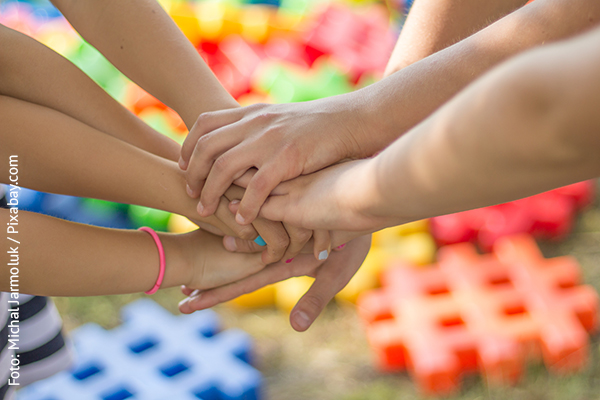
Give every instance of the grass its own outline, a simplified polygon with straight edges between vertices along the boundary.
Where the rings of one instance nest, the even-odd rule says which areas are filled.
[[[290,327],[286,315],[271,309],[243,313],[224,306],[216,307],[228,327],[238,327],[247,331],[256,339],[257,366],[265,376],[267,389],[266,398],[274,400],[405,400],[422,399],[406,374],[382,374],[373,369],[372,356],[356,313],[351,306],[331,304],[313,327],[306,333],[296,333]],[[551,374],[541,365],[530,366],[526,375],[516,387],[504,388],[491,388],[479,378],[471,377],[465,379],[462,391],[450,400],[600,400],[600,337],[596,336],[591,341],[589,365],[585,370],[572,376],[560,377]],[[541,243],[542,250],[547,257],[569,254],[577,258],[582,267],[584,280],[600,293],[600,200],[595,205],[582,214],[578,220],[574,233],[563,243]],[[119,324],[119,308],[142,295],[127,295],[89,298],[55,298],[56,303],[64,319],[67,331],[85,322],[95,322],[109,329]],[[153,298],[170,311],[177,312],[177,302],[184,297],[176,288],[157,293]]]

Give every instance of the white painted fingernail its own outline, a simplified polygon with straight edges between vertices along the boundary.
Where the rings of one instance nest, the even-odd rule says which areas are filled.
[[[320,260],[326,260],[328,257],[328,251],[326,250],[324,250],[319,253],[318,258]]]

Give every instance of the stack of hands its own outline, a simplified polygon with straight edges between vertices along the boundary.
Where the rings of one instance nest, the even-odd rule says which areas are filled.
[[[262,261],[269,265],[253,275],[223,286],[202,291],[184,287],[183,292],[190,297],[180,303],[180,310],[185,313],[207,308],[270,284],[295,276],[307,275],[315,277],[315,282],[291,314],[292,325],[298,330],[306,330],[325,306],[350,280],[362,263],[370,246],[370,233],[383,227],[377,225],[385,222],[366,215],[342,216],[353,210],[338,202],[345,197],[337,198],[334,186],[342,172],[352,177],[351,169],[359,167],[361,161],[348,162],[361,157],[374,144],[366,145],[350,126],[357,126],[350,118],[353,113],[341,112],[337,117],[324,111],[336,102],[324,100],[297,104],[266,105],[262,104],[201,114],[182,146],[179,166],[185,173],[187,194],[197,201],[197,212],[202,219],[215,215],[221,207],[227,207],[237,226],[257,228],[238,237],[225,235],[222,242],[228,251],[246,253],[262,252]],[[320,134],[320,130],[330,132],[325,138]],[[364,139],[370,136],[363,130]]]
[[[599,40],[600,2],[593,0],[546,0],[505,0],[492,2],[447,0],[415,2],[382,81],[352,93],[304,103],[242,107],[224,90],[191,44],[155,0],[117,2],[53,0],[75,29],[126,75],[180,115],[190,131],[182,147],[150,128],[119,104],[66,59],[28,37],[0,25],[0,116],[2,120],[0,155],[4,160],[17,153],[28,167],[20,169],[19,185],[37,190],[147,206],[186,216],[203,229],[180,235],[160,234],[168,260],[163,287],[185,284],[186,299],[179,306],[184,314],[206,308],[293,276],[308,275],[316,279],[290,315],[293,328],[305,331],[335,294],[345,286],[363,262],[370,246],[369,232],[428,217],[504,202],[600,175],[597,153],[600,128],[597,112]],[[156,280],[154,245],[143,232],[105,230],[24,213],[20,218],[24,242],[36,243],[34,251],[22,255],[21,287],[31,294],[77,296],[147,291]],[[576,38],[528,52],[524,50],[570,37]],[[1,163],[0,176],[8,184],[8,163]],[[8,271],[0,276],[0,290],[7,291]]]

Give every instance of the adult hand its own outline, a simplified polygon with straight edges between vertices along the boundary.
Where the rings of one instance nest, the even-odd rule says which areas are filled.
[[[184,287],[182,292],[189,297],[180,303],[179,308],[182,313],[188,314],[198,310],[206,309],[266,286],[292,277],[305,275],[314,277],[315,281],[307,292],[298,302],[290,314],[290,323],[295,330],[301,332],[307,330],[326,306],[339,291],[343,289],[354,275],[362,263],[370,248],[370,234],[356,239],[348,243],[342,251],[336,251],[324,262],[316,260],[309,255],[301,255],[288,265],[279,263],[270,265],[258,272],[236,282],[219,287],[202,291]]]
[[[385,145],[376,140],[377,127],[371,122],[366,123],[364,99],[354,93],[302,103],[268,105],[258,104],[243,108],[204,113],[200,116],[183,144],[180,165],[186,172],[186,178],[189,188],[188,193],[195,198],[200,196],[198,207],[199,214],[206,217],[215,212],[220,197],[235,180],[254,167],[259,169],[248,185],[236,216],[237,222],[244,225],[252,222],[257,216],[261,205],[270,193],[280,182],[313,172],[346,158],[360,158],[371,155]]]
[[[338,232],[353,232],[357,235],[373,232],[392,225],[408,222],[376,214],[377,205],[381,203],[386,190],[378,185],[378,178],[376,172],[378,159],[366,159],[347,162],[335,165],[309,175],[299,177],[293,180],[282,183],[277,186],[261,208],[260,216],[275,221],[279,221],[308,229],[327,229]]]

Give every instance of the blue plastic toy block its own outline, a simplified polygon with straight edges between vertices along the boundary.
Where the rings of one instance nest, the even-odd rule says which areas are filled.
[[[125,306],[122,311],[124,323],[115,329],[108,331],[95,324],[86,324],[72,332],[76,361],[71,370],[34,384],[18,392],[17,400],[237,400],[261,400],[262,375],[250,365],[252,341],[249,335],[240,330],[233,329],[220,332],[219,319],[215,312],[207,310],[184,316],[174,316],[151,300],[143,299]]]
[[[125,212],[116,209],[112,210],[99,210],[86,206],[82,198],[76,197],[39,192],[24,188],[19,189],[18,203],[19,208],[23,210],[40,213],[76,222],[110,228],[123,229],[130,229],[134,227],[129,220]]]

